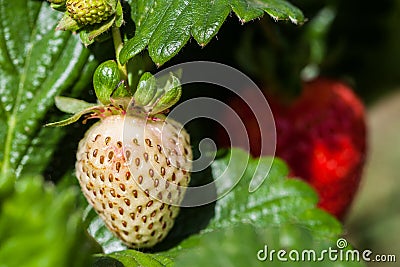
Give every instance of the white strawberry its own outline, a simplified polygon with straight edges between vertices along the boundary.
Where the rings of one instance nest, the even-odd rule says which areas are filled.
[[[189,136],[182,125],[162,114],[179,100],[181,93],[181,87],[177,78],[173,74],[161,87],[150,73],[143,74],[133,97],[129,97],[129,91],[120,84],[118,67],[115,61],[107,61],[100,65],[94,75],[94,87],[100,104],[91,104],[80,100],[63,97],[56,97],[56,104],[61,110],[75,114],[71,118],[50,124],[47,126],[63,126],[76,121],[85,114],[89,114],[89,118],[98,118],[102,119],[88,130],[78,146],[76,166],[76,174],[85,197],[104,221],[107,227],[127,245],[134,248],[151,247],[163,239],[172,227],[189,182],[192,159],[192,153]],[[111,99],[109,95],[113,95],[118,99]]]
[[[185,192],[185,187],[189,184],[192,153],[188,135],[181,125],[170,119],[163,121],[154,121],[136,116],[115,115],[106,118],[91,127],[80,142],[77,154],[76,173],[85,196],[105,222],[108,228],[118,236],[123,242],[132,247],[150,247],[163,239],[174,224],[174,220],[179,211],[179,204]]]

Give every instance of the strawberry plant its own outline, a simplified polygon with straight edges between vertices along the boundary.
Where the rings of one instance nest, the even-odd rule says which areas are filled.
[[[317,206],[321,199],[320,188],[312,182],[329,177],[320,169],[302,180],[290,178],[292,172],[299,176],[309,175],[299,171],[305,165],[296,161],[298,146],[297,137],[282,138],[287,132],[277,124],[278,155],[253,156],[238,147],[216,150],[203,149],[202,141],[216,129],[212,123],[187,123],[171,116],[179,105],[197,98],[200,92],[208,93],[217,99],[227,100],[229,93],[210,84],[203,92],[200,84],[188,84],[185,67],[168,69],[175,63],[204,59],[204,55],[210,54],[210,59],[234,65],[253,76],[256,81],[270,83],[275,90],[296,92],[301,77],[316,77],[324,56],[324,41],[335,11],[312,1],[303,4],[280,0],[192,0],[126,0],[22,0],[10,1],[0,0],[0,182],[0,266],[224,266],[263,265],[280,266],[288,263],[277,261],[262,262],[258,252],[267,246],[272,249],[297,250],[311,249],[319,253],[329,248],[337,248],[336,240],[344,234],[343,225],[331,214],[340,215],[345,211],[356,189],[351,185],[351,195],[344,200],[334,192],[336,199],[330,214]],[[337,146],[360,142],[352,151],[351,159],[339,156],[346,166],[354,167],[354,184],[358,183],[364,154],[364,123],[356,126],[360,136],[351,135],[352,124],[359,122],[355,119],[342,126],[333,118],[329,126],[336,135],[325,139]],[[309,121],[303,115],[309,107],[314,113],[320,101],[319,91],[306,96],[294,112],[299,124],[307,123],[324,134],[327,126],[318,123],[329,115]],[[279,38],[280,34],[300,39],[296,48],[260,48],[254,38],[280,47],[285,41]],[[310,260],[306,264],[320,266],[320,261],[333,266],[363,266],[362,261],[331,260],[326,259]],[[335,111],[341,115],[348,111],[342,98],[327,98],[339,106]],[[220,78],[225,74],[197,68],[194,72]],[[272,123],[272,133],[265,142],[275,147],[275,127]],[[211,109],[208,105],[200,106],[191,104],[190,112]],[[304,140],[314,140],[301,125],[298,135],[304,134]],[[292,66],[281,77],[279,70],[285,63]],[[212,159],[206,167],[199,167],[202,157]],[[290,265],[304,266],[305,262],[290,258]],[[354,110],[361,104],[355,100],[346,98]],[[235,76],[224,78],[239,86]],[[300,53],[294,56],[299,51],[310,52],[309,58]],[[255,58],[263,59],[261,63],[251,61]],[[292,123],[290,116],[281,119]],[[275,60],[266,63],[265,56]]]

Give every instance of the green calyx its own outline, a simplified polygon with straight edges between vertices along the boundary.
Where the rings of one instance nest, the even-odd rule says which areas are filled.
[[[49,0],[49,1],[54,9],[65,12],[63,17],[59,22],[56,29],[65,31],[80,32],[80,36],[82,41],[86,46],[92,43],[102,34],[112,27],[120,27],[123,23],[123,12],[121,4],[119,0]]]
[[[101,105],[89,103],[82,100],[66,97],[59,96],[55,98],[55,103],[58,109],[62,111],[74,115],[63,120],[46,124],[45,127],[54,127],[65,126],[73,123],[79,120],[82,116],[87,115],[87,119],[96,118],[104,118],[108,116],[115,115],[124,114],[125,112],[124,110],[116,106],[112,105]]]
[[[65,11],[65,8],[66,0],[46,0],[51,3],[51,7],[54,9],[58,10],[59,11]]]
[[[97,118],[101,119],[113,115],[123,115],[129,112],[129,115],[134,115],[143,116],[151,118],[159,114],[167,112],[170,107],[177,103],[182,94],[182,90],[179,79],[171,72],[168,77],[158,79],[147,72],[141,76],[134,95],[132,93],[121,78],[120,71],[116,62],[112,60],[108,60],[99,65],[94,74],[93,79],[93,84],[99,103],[95,104],[86,102],[82,100],[60,96],[56,97],[55,102],[57,108],[66,113],[73,114],[72,116],[64,120],[46,124],[46,126],[64,126],[78,121],[82,116],[86,116],[86,119]]]
[[[138,84],[137,89],[133,97],[135,102],[135,106],[143,108],[146,114],[151,115],[155,115],[163,112],[167,110],[178,102],[182,94],[182,90],[179,79],[175,75],[171,73],[166,82],[158,82],[156,78],[149,73],[145,72],[141,77]]]
[[[111,98],[115,99],[132,96],[132,95],[128,88],[126,88],[121,80],[120,70],[119,70],[117,62],[113,60],[108,60],[99,65],[94,74],[93,79],[93,84],[97,98],[104,105],[111,104]]]

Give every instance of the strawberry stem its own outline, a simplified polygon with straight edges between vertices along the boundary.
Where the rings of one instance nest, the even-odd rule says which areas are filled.
[[[119,55],[121,50],[123,46],[123,42],[121,37],[121,33],[120,32],[119,27],[113,26],[112,29],[112,34],[114,46],[118,67],[120,71],[121,75],[121,78],[127,82],[128,82],[128,77],[126,64],[121,64],[119,59]]]

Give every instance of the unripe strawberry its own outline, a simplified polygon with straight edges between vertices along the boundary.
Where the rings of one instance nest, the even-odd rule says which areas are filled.
[[[189,138],[187,133],[180,124],[170,119],[163,120],[149,120],[138,116],[114,115],[105,118],[91,127],[79,144],[76,165],[76,175],[82,188],[84,195],[104,221],[108,228],[114,233],[127,245],[135,248],[150,247],[164,239],[168,232],[172,227],[179,210],[179,205],[185,193],[185,187],[189,184],[192,155]]]
[[[70,17],[82,25],[90,25],[102,22],[110,18],[115,12],[116,1],[104,0],[66,0],[66,6],[67,10],[70,15]]]
[[[59,97],[55,99],[56,106],[62,111],[73,114],[70,118],[47,124],[47,126],[64,126],[79,120],[82,116],[86,116],[85,120],[97,118],[101,119],[88,130],[79,144],[76,156],[76,175],[83,193],[88,201],[103,220],[106,226],[128,246],[135,248],[151,247],[165,238],[174,223],[189,182],[192,163],[192,153],[189,136],[181,124],[165,116],[166,111],[178,101],[182,91],[179,79],[170,72],[167,80],[163,80],[164,84],[158,83],[155,77],[149,73],[143,73],[133,96],[119,79],[119,70],[115,61],[108,61],[99,65],[94,74],[93,84],[99,103],[93,104],[73,98]]]

